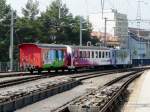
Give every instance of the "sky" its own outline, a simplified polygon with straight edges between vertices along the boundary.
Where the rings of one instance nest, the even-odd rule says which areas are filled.
[[[93,27],[97,30],[99,30],[99,15],[101,11],[101,0],[62,0],[62,2],[66,4],[70,11],[72,13],[75,15],[80,15],[85,17],[89,16],[91,18],[90,20],[92,24],[93,22]],[[135,20],[137,16],[137,3],[138,5],[137,1],[139,0],[104,0],[105,2],[105,9],[116,9],[121,13],[127,14],[128,19],[133,19]],[[143,0],[141,3],[141,14],[140,14],[142,19],[150,20],[150,12],[149,14],[150,8],[150,1],[148,0]],[[8,4],[10,4],[13,8],[13,9],[17,10],[18,15],[21,15],[21,7],[22,9],[25,5],[27,1],[28,0],[6,0]],[[39,2],[39,6],[41,13],[43,10],[44,12],[46,8],[53,0],[38,0]],[[150,22],[146,22],[146,23],[143,22],[141,26],[142,27],[146,25],[148,30],[149,28],[150,30]],[[134,26],[136,25],[136,22],[130,22],[129,25]],[[96,23],[98,24],[95,24]]]

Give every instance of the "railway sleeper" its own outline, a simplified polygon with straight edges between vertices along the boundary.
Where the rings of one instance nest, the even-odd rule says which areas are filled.
[[[114,102],[113,102],[111,106],[110,104],[110,107],[105,111],[108,112],[119,112],[121,107],[122,107],[122,106],[126,99],[127,94],[127,90],[126,89],[119,95],[121,96],[118,96]]]
[[[40,91],[36,93],[33,93],[29,95],[14,99],[14,100],[9,101],[1,103],[0,104],[0,112],[10,112],[14,111],[23,107],[31,104],[44,99],[54,95],[61,92],[68,90],[78,85],[79,84],[81,83],[77,80],[75,81],[74,81],[61,85],[57,87],[52,88],[47,90]]]

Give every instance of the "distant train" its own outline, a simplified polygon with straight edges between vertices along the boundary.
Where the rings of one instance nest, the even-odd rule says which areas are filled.
[[[64,71],[65,70],[77,70],[81,68],[86,68],[105,67],[119,67],[130,66],[132,65],[132,61],[129,50],[127,49],[121,49],[105,48],[93,46],[73,46],[69,45],[49,44],[40,44],[28,43],[24,43],[19,46],[20,52],[20,68],[24,69],[28,69],[32,74],[34,71],[38,71],[39,73],[44,70],[50,71],[53,70],[57,71],[60,70]]]

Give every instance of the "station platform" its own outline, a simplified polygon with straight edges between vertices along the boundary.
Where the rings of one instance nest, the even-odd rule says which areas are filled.
[[[130,90],[132,90],[130,95],[129,96],[128,102],[126,103],[122,111],[123,112],[150,112],[150,70],[148,70],[144,72],[143,75],[132,84],[129,86],[133,86],[131,87],[132,89]]]

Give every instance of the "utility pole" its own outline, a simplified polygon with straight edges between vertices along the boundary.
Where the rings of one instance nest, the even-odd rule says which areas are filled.
[[[62,2],[63,1],[59,0],[59,20],[61,17],[61,8]]]
[[[104,0],[101,0],[101,6],[102,14],[102,18],[103,20],[104,10]]]
[[[105,26],[104,33],[104,46],[106,46],[107,36],[107,18],[104,18],[105,22]]]
[[[13,71],[13,44],[14,36],[13,38],[14,28],[14,13],[12,9],[11,11],[11,19],[10,32],[11,30],[10,35],[10,45],[9,52],[10,66],[10,71]]]
[[[140,50],[139,57],[141,65],[143,64],[142,60],[141,49],[141,41],[140,32],[141,18],[141,3],[144,1],[138,0],[137,3],[138,3],[137,6],[137,18],[136,16],[137,24],[138,31],[137,35],[139,38],[140,49],[139,52]]]
[[[80,17],[80,46],[82,46],[82,17]]]

